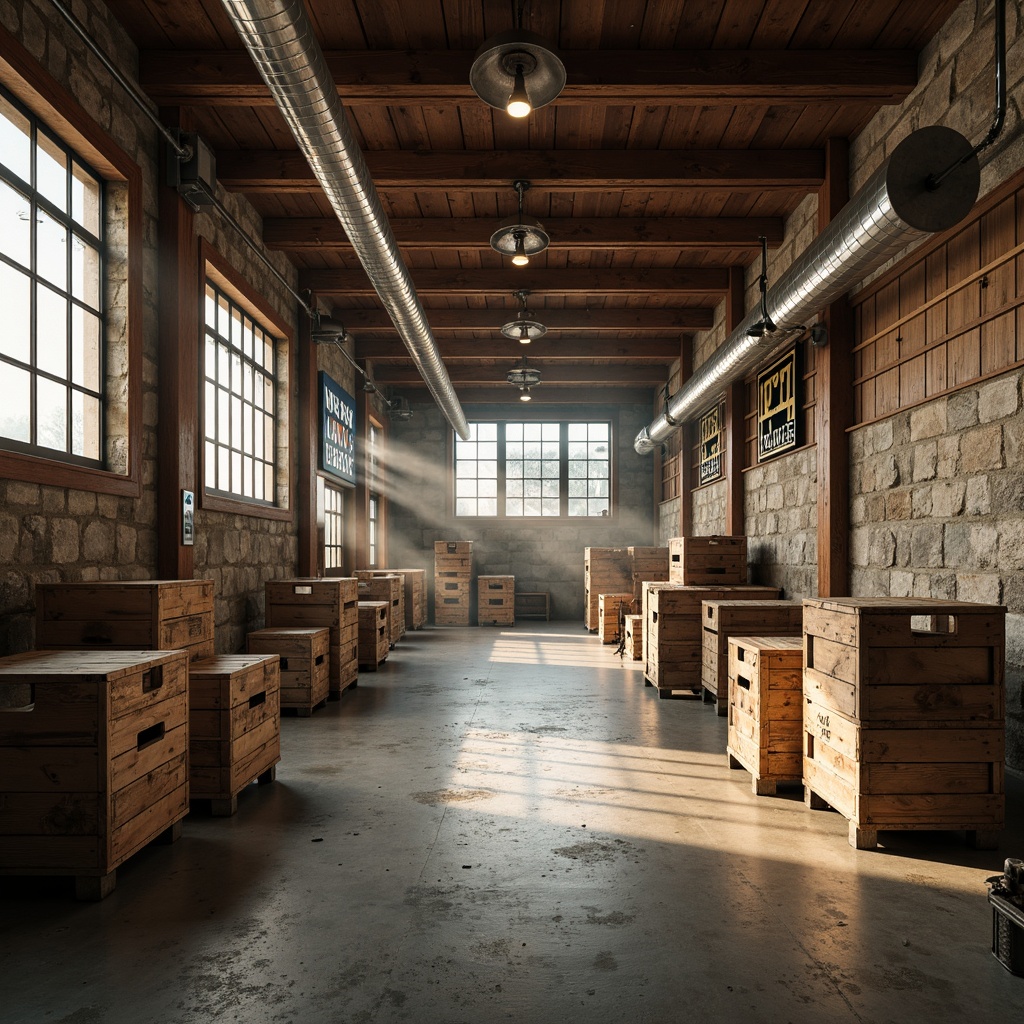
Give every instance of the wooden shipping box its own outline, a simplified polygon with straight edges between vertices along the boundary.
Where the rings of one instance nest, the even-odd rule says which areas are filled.
[[[708,536],[704,537],[670,538],[669,546],[670,581],[684,585],[746,584],[748,579],[747,558],[747,540],[745,536]]]
[[[873,850],[880,830],[966,830],[978,847],[993,848],[1004,823],[1005,611],[1004,607],[929,599],[836,599],[804,600],[804,729],[803,774],[806,800],[811,807],[829,805],[849,819],[851,846]]]
[[[387,658],[390,647],[390,635],[389,622],[391,607],[389,601],[361,600],[358,607],[359,621],[359,665],[369,671],[377,671],[378,665]]]
[[[616,643],[621,639],[619,623],[621,607],[625,604],[627,613],[631,608],[633,603],[633,596],[631,592],[618,594],[599,594],[599,607],[598,632],[601,643],[606,644]]]
[[[434,550],[435,556],[443,556],[447,555],[456,556],[464,556],[472,554],[472,541],[442,541],[434,541]]]
[[[405,599],[404,580],[399,576],[394,574],[372,577],[361,576],[357,573],[359,580],[359,601],[371,600],[387,602],[389,606],[388,625],[390,646],[394,646],[405,633]]]
[[[189,773],[192,799],[210,799],[213,814],[224,816],[236,813],[238,796],[252,781],[268,782],[272,780],[274,766],[280,761],[280,674],[278,656],[274,655],[222,655],[192,663],[189,674]]]
[[[477,591],[478,625],[490,625],[513,626],[515,611],[515,595],[514,591],[515,577],[510,575],[483,575],[477,577]]]
[[[632,660],[638,661],[643,659],[643,616],[638,614],[625,615],[625,655]]]
[[[628,548],[613,548],[585,547],[584,556],[585,627],[592,632],[599,630],[600,620],[599,597],[601,593],[623,593],[632,590],[633,584],[632,561]]]
[[[730,601],[712,600],[703,602],[702,665],[702,684],[705,697],[717,701],[717,713],[724,717],[728,711],[729,637],[737,635],[780,636],[801,636],[803,607],[801,601]]]
[[[372,570],[357,570],[357,578],[397,575],[402,576],[404,588],[404,605],[406,629],[417,630],[427,623],[427,600],[426,569],[374,569]]]
[[[728,640],[728,758],[730,767],[742,767],[751,773],[753,792],[757,795],[774,795],[779,782],[800,782],[802,778],[802,756],[803,704],[802,691],[803,646],[801,637],[732,636]]]
[[[75,876],[79,898],[98,900],[114,889],[117,866],[159,836],[177,837],[177,825],[189,810],[188,758],[189,731],[187,651],[70,651],[33,651],[0,659],[0,686],[18,699],[1,701],[0,713],[0,872],[7,874],[59,874]]]
[[[250,632],[247,637],[247,649],[250,654],[275,655],[279,658],[280,690],[280,705],[282,709],[294,709],[300,717],[307,717],[330,697],[330,634],[327,628],[276,627]]]
[[[36,647],[42,649],[75,649],[86,648],[150,650],[186,650],[192,660],[212,656],[214,652],[214,581],[204,580],[174,580],[36,584]]]

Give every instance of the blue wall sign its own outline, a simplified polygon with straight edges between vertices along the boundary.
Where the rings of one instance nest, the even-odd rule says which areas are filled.
[[[327,373],[319,371],[321,438],[319,457],[319,469],[350,484],[355,485],[355,471],[356,411],[354,398],[338,385]]]

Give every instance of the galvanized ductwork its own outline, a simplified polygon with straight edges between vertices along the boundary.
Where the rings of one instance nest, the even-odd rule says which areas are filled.
[[[222,0],[224,7],[247,48],[347,234],[354,249],[438,406],[460,437],[468,438],[468,425],[435,342],[362,155],[353,137],[333,80],[301,0]]]
[[[638,434],[633,444],[639,454],[650,452],[686,422],[700,413],[725,387],[742,377],[793,336],[790,329],[809,322],[821,309],[850,291],[856,284],[911,243],[928,234],[947,229],[965,217],[976,200],[980,183],[979,165],[970,143],[959,133],[947,127],[933,126],[918,130],[902,142],[857,195],[769,291],[767,303],[769,318],[779,329],[756,337],[761,311],[750,312],[726,340],[667,403],[664,412]],[[952,169],[937,187],[933,178],[962,157],[965,161]]]

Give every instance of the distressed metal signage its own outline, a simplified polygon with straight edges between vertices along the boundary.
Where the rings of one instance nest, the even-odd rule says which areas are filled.
[[[724,440],[723,432],[724,420],[724,402],[720,401],[717,405],[705,412],[699,419],[699,449],[698,484],[702,485],[719,480],[723,475],[723,461],[722,457]]]
[[[758,410],[757,421],[758,461],[762,462],[799,447],[800,442],[798,398],[800,377],[797,351],[795,347],[757,375],[757,396]]]
[[[320,399],[319,406],[321,427],[319,461],[320,470],[350,484],[355,484],[355,463],[356,419],[355,400],[326,373],[319,371],[319,387]]]

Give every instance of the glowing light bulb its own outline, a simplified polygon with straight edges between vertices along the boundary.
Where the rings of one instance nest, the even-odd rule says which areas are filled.
[[[522,65],[517,64],[513,89],[509,97],[506,107],[507,112],[511,117],[521,118],[531,114],[532,106],[526,88]]]
[[[532,397],[529,392],[529,388],[523,389],[520,395],[520,401],[524,402],[528,402],[532,400]]]
[[[526,324],[521,324],[519,330],[519,337],[518,339],[521,344],[531,344],[531,339],[529,333],[529,329]]]
[[[512,259],[512,263],[517,266],[526,266],[529,262],[529,257],[525,251],[524,236],[524,232],[518,231],[514,233],[515,243],[515,250]]]

